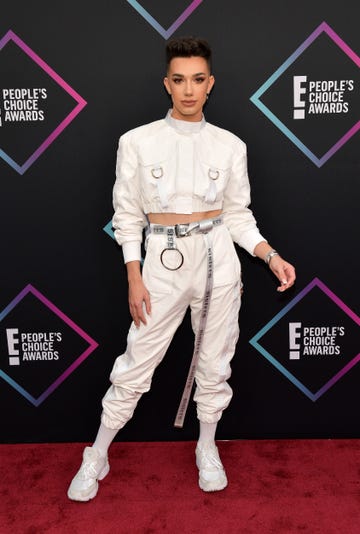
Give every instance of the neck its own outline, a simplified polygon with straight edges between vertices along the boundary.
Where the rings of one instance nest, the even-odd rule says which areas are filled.
[[[170,108],[165,119],[170,126],[174,128],[178,131],[185,133],[194,133],[198,132],[205,126],[206,122],[204,116],[199,120],[193,121],[179,119],[173,116],[173,110]]]

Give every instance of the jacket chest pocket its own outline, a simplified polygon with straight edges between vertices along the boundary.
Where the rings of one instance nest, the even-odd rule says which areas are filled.
[[[221,201],[229,179],[230,173],[230,167],[215,161],[207,159],[208,160],[200,160],[198,171],[199,179],[196,180],[195,191],[194,191],[196,195],[204,199],[205,202],[211,204],[218,201]]]
[[[168,204],[169,192],[170,165],[168,155],[164,152],[156,150],[153,151],[147,151],[141,154],[139,168],[141,193],[146,200],[151,201],[160,201],[162,208],[166,208]]]

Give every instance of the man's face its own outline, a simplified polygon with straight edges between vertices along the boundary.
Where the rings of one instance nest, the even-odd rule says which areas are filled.
[[[176,57],[171,60],[168,70],[167,75],[164,79],[164,84],[172,99],[173,107],[172,117],[177,119],[195,122],[201,120],[203,107],[215,81],[209,70],[208,63],[204,58],[195,56],[189,57]]]

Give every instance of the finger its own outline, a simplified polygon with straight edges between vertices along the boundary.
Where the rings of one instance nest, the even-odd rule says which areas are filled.
[[[131,301],[129,303],[129,308],[131,316],[134,322],[136,327],[138,327],[140,326],[140,322],[139,305],[135,303],[137,302]],[[141,307],[140,310],[141,312]]]
[[[137,313],[139,320],[140,321],[145,325],[147,324],[144,312],[144,308],[142,304],[137,306]]]
[[[289,288],[290,287],[287,281],[286,280],[282,280],[280,286],[278,286],[277,291],[282,292]]]
[[[295,281],[295,275],[293,272],[293,274],[285,276],[286,277],[281,278],[281,276],[279,279],[281,283],[281,286],[277,287],[278,291],[284,291],[292,287]]]
[[[136,313],[134,312],[132,312],[131,315],[133,319],[135,326],[138,327],[140,326],[140,322],[138,317]]]
[[[129,308],[130,314],[136,327],[140,326],[139,325],[139,319],[136,310],[135,306],[129,303]]]
[[[289,265],[287,266],[286,266],[284,270],[286,274],[288,285],[288,287],[290,287],[294,284],[296,277],[295,270],[293,266]]]
[[[148,315],[151,315],[151,302],[149,293],[146,293],[144,297],[145,307],[146,311]]]
[[[281,284],[277,289],[279,291],[283,291],[288,288],[288,283],[289,281],[284,268],[280,268],[276,274],[277,277]]]

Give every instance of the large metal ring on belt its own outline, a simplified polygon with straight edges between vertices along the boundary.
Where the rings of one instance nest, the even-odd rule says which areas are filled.
[[[172,271],[175,271],[181,268],[184,262],[184,257],[180,250],[176,247],[175,238],[180,238],[188,236],[194,231],[198,233],[206,233],[213,229],[214,224],[212,220],[203,220],[198,222],[182,224],[177,224],[173,227],[167,227],[166,231],[167,239],[167,245],[161,253],[160,260],[165,269]]]
[[[163,249],[160,256],[160,260],[164,268],[171,271],[175,271],[181,268],[184,261],[184,257],[180,250],[176,246],[175,239],[176,231],[176,227],[168,227],[166,231],[167,237],[167,247]]]

